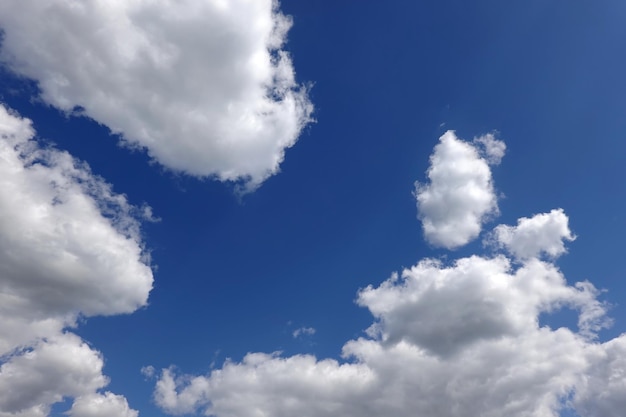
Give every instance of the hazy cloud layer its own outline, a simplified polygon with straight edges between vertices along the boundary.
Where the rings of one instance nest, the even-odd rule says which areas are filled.
[[[517,226],[498,226],[495,230],[510,230],[508,241],[501,246],[516,257],[510,259],[505,252],[489,256],[469,256],[445,263],[434,259],[425,259],[376,286],[369,286],[359,291],[356,303],[369,309],[375,320],[364,337],[348,341],[343,347],[343,360],[319,359],[311,355],[282,356],[278,354],[249,353],[239,362],[229,360],[220,368],[199,376],[180,374],[174,367],[162,370],[155,389],[155,399],[164,411],[173,414],[196,412],[217,417],[271,416],[275,417],[340,415],[345,417],[412,416],[450,417],[473,416],[494,417],[557,417],[565,408],[574,408],[581,417],[621,417],[625,405],[626,339],[624,335],[603,343],[597,341],[597,332],[611,323],[606,316],[606,305],[598,299],[599,292],[589,281],[569,284],[554,262],[557,255],[563,252],[563,240],[572,240],[567,217],[561,209],[520,220]],[[439,167],[442,159],[450,161],[450,152],[461,156],[455,159],[488,170],[475,149],[447,133],[432,158],[433,166]],[[540,323],[538,318],[565,308],[573,310],[578,316],[578,328],[551,328]],[[526,227],[542,239],[529,248]],[[474,179],[473,169],[464,173]],[[546,253],[550,255],[547,260],[539,257]]]
[[[453,131],[449,131],[440,137],[440,141],[430,158],[430,166],[427,172],[429,183],[416,183],[415,195],[417,200],[418,214],[422,224],[425,239],[434,246],[454,249],[464,245],[478,236],[486,219],[498,212],[497,200],[494,190],[489,163],[499,163],[505,151],[504,143],[495,139],[491,134],[476,139],[474,144],[460,140]]]
[[[223,180],[245,179],[252,188],[278,170],[286,148],[292,146],[310,119],[312,107],[304,87],[296,83],[291,58],[282,48],[292,20],[278,11],[278,4],[272,0],[191,1],[151,0],[91,0],[78,2],[71,0],[8,0],[0,2],[0,29],[5,30],[0,59],[16,73],[37,81],[44,101],[66,112],[81,108],[81,113],[107,126],[129,144],[146,148],[151,156],[169,168],[198,176],[216,176]]]
[[[33,140],[34,131],[29,120],[20,118],[0,105],[0,416],[16,414],[26,416],[46,415],[50,405],[67,397],[92,396],[108,382],[102,374],[102,360],[98,352],[64,329],[73,326],[78,316],[108,315],[131,312],[146,304],[153,278],[139,234],[139,224],[134,216],[141,211],[129,205],[124,196],[113,193],[108,184],[92,174],[87,166],[73,159],[68,153],[41,147]],[[76,416],[85,414],[79,406]]]

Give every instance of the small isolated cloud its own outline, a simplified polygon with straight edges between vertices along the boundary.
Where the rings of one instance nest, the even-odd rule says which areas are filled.
[[[151,378],[155,375],[156,371],[154,367],[151,365],[146,366],[142,367],[140,371],[143,376],[147,378]]]
[[[296,83],[293,63],[283,46],[292,23],[290,18],[280,13],[276,0],[180,1],[97,0],[77,2],[72,0],[5,0],[0,3],[0,28],[4,31],[0,60],[15,73],[37,81],[43,101],[69,113],[79,113],[107,126],[128,145],[147,149],[151,156],[166,167],[200,177],[215,176],[222,180],[246,180],[248,187],[254,187],[278,170],[286,149],[295,143],[303,128],[311,121],[312,105],[307,96],[307,88]]]
[[[517,226],[500,225],[495,228],[489,241],[506,249],[516,258],[525,259],[536,257],[542,254],[555,258],[566,252],[563,240],[572,241],[576,238],[569,229],[569,219],[562,209],[555,209],[550,212],[536,215],[531,218],[522,218],[518,220]]]
[[[206,375],[182,375],[172,367],[161,371],[154,393],[157,404],[169,414],[199,413],[216,417],[245,417],[251,414],[278,417],[321,417],[336,415],[347,417],[411,416],[450,417],[474,416],[493,417],[557,417],[567,408],[573,408],[580,417],[621,417],[625,406],[626,334],[606,342],[597,342],[597,332],[609,324],[604,303],[598,299],[599,291],[588,281],[569,284],[555,262],[556,257],[540,258],[541,254],[573,237],[561,209],[526,219],[520,219],[518,226],[531,220],[534,233],[545,238],[544,242],[518,258],[509,257],[510,249],[490,256],[472,255],[446,263],[426,258],[375,286],[368,286],[358,292],[357,303],[371,311],[374,320],[365,337],[349,340],[343,347],[341,360],[319,359],[312,355],[283,356],[279,354],[249,353],[239,362],[227,360],[220,369],[213,369]],[[470,145],[448,136],[433,157],[433,167],[444,154],[456,151],[462,156],[452,160],[475,161],[479,159]],[[578,316],[578,328],[541,326],[538,318],[564,308],[572,309]],[[556,227],[549,221],[533,221],[545,216],[566,227]],[[464,173],[473,178],[473,169]]]
[[[91,173],[86,165],[72,158],[68,153],[41,147],[33,140],[34,131],[29,120],[21,118],[0,105],[0,416],[45,416],[53,403],[72,396],[78,400],[73,416],[88,416],[87,405],[102,396],[97,392],[109,383],[102,373],[103,362],[100,354],[66,329],[75,326],[78,316],[108,315],[132,312],[146,303],[153,279],[135,215],[141,215],[141,210],[130,205],[124,196],[113,193],[109,185]],[[105,394],[103,404],[121,403],[118,397]],[[135,416],[130,412],[115,415]]]
[[[310,336],[315,334],[316,333],[316,329],[311,327],[302,327],[295,330],[294,330],[292,334],[294,338],[298,338],[304,336]]]
[[[482,153],[485,157],[489,164],[494,165],[499,165],[506,152],[506,145],[503,141],[497,140],[493,134],[486,134],[479,137],[475,138],[473,142],[479,145],[482,149]]]
[[[440,139],[440,143],[436,146],[430,158],[430,166],[427,172],[429,183],[416,183],[415,195],[417,200],[418,216],[422,224],[425,239],[434,246],[454,249],[464,245],[478,236],[486,219],[498,212],[497,200],[494,190],[489,164],[500,161],[506,146],[489,134],[475,140],[485,149],[480,149],[470,143],[460,140],[453,131],[447,131]]]

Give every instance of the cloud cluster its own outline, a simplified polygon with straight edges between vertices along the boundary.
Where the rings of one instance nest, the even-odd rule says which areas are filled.
[[[78,2],[71,0],[8,0],[0,2],[0,27],[3,32],[0,60],[17,74],[37,81],[44,101],[66,112],[85,115],[107,126],[127,144],[147,149],[150,155],[166,167],[200,177],[215,176],[222,180],[246,180],[248,187],[254,187],[278,170],[286,149],[294,144],[303,129],[311,120],[312,106],[307,96],[307,88],[296,83],[292,61],[283,47],[291,22],[290,18],[280,13],[275,0],[183,1],[161,0],[93,0]]]
[[[29,120],[21,118],[0,105],[0,416],[46,416],[52,404],[66,397],[78,398],[71,415],[75,417],[95,415],[88,410],[101,400],[117,410],[124,410],[125,400],[108,393],[98,393],[109,382],[102,374],[103,361],[98,353],[66,329],[75,325],[79,316],[107,315],[129,313],[146,304],[153,278],[139,233],[139,224],[135,216],[141,211],[130,205],[124,196],[113,193],[110,186],[92,174],[87,166],[72,158],[69,154],[50,148],[42,148],[33,139],[34,131]],[[118,415],[135,416],[130,410],[125,414]]]
[[[311,355],[283,356],[279,354],[248,353],[240,363],[229,360],[220,368],[199,376],[181,374],[173,367],[162,370],[154,392],[156,403],[169,414],[200,413],[217,417],[269,416],[277,417],[342,415],[346,417],[409,416],[456,417],[467,416],[502,417],[557,417],[566,409],[572,409],[582,417],[618,417],[623,415],[626,365],[626,334],[604,343],[598,341],[598,331],[609,325],[605,304],[598,299],[599,291],[588,281],[569,284],[555,263],[558,256],[564,252],[564,242],[574,239],[562,209],[519,220],[516,226],[498,225],[491,235],[496,247],[505,250],[489,256],[469,256],[445,263],[435,259],[425,259],[376,286],[368,286],[358,292],[357,303],[370,311],[375,319],[364,337],[348,341],[343,347],[343,360],[319,359]],[[472,145],[459,141],[450,132],[444,136],[431,161],[432,180],[447,171],[460,184],[475,186],[476,178],[472,167],[481,169],[483,184],[491,184],[488,168]],[[578,315],[578,328],[554,327],[540,324],[539,317],[569,308]],[[502,155],[486,146],[488,156]],[[472,181],[461,181],[458,169]],[[446,189],[446,193],[454,189],[464,195],[464,187]],[[461,162],[454,170],[451,161]],[[438,223],[445,229],[448,223]]]
[[[422,224],[425,239],[434,246],[454,249],[464,245],[478,236],[486,219],[498,212],[497,200],[494,190],[489,164],[498,164],[503,156],[506,148],[504,142],[496,140],[492,135],[486,135],[476,139],[473,144],[459,139],[453,131],[447,131],[440,139],[440,143],[436,146],[430,158],[430,166],[427,172],[429,183],[424,184],[417,182],[415,194],[417,200],[418,214]]]

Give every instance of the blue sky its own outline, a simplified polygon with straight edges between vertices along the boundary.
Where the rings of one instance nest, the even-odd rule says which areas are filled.
[[[605,370],[626,370],[626,317],[622,235],[626,234],[624,164],[626,7],[622,2],[543,1],[333,2],[283,0],[272,13],[272,1],[181,1],[86,2],[9,0],[0,5],[1,49],[0,102],[14,113],[2,113],[3,159],[0,256],[4,325],[0,329],[0,398],[0,417],[60,416],[87,417],[213,413],[217,416],[428,415],[439,417],[464,415],[619,416],[624,406],[625,383]],[[488,144],[507,144],[500,164]],[[37,135],[26,145],[30,136],[21,117],[30,119]],[[573,285],[588,279],[598,293]],[[421,229],[429,220],[437,225],[431,235]],[[452,223],[453,237],[441,231]],[[91,171],[70,162],[87,162]],[[569,401],[576,411],[558,405]]]

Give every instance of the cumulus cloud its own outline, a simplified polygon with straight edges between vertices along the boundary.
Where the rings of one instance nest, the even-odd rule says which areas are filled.
[[[555,209],[548,213],[539,214],[529,218],[524,217],[518,220],[517,226],[500,225],[495,228],[491,239],[493,243],[507,249],[515,258],[525,259],[536,257],[542,254],[555,258],[566,252],[563,240],[572,241],[576,238],[569,229],[569,219],[562,209]]]
[[[373,336],[377,336],[384,342],[392,343],[404,340],[428,350],[432,354],[446,356],[459,351],[472,343],[531,331],[536,328],[538,315],[565,306],[581,310],[579,328],[586,334],[593,334],[593,330],[600,327],[605,312],[603,306],[596,300],[597,292],[590,283],[581,283],[573,287],[567,285],[563,275],[552,265],[534,259],[513,272],[508,259],[501,255],[490,259],[475,256],[460,259],[450,266],[445,266],[436,260],[427,259],[408,269],[404,270],[400,280],[396,274],[377,288],[368,287],[360,291],[357,302],[361,305],[367,307],[378,320],[368,331]]]
[[[478,236],[486,219],[498,213],[497,199],[494,190],[489,163],[500,162],[506,146],[489,135],[477,139],[479,146],[458,139],[453,131],[449,131],[440,137],[440,141],[430,158],[430,166],[427,172],[429,183],[416,183],[415,195],[417,200],[418,216],[422,223],[425,240],[435,246],[453,249],[464,245]]]
[[[239,362],[229,360],[206,375],[185,375],[172,367],[162,370],[154,392],[156,403],[169,414],[199,413],[217,417],[269,416],[280,417],[297,416],[312,417],[339,415],[348,417],[409,416],[456,417],[467,416],[502,417],[556,417],[569,407],[582,417],[618,417],[623,414],[626,386],[623,376],[626,372],[626,334],[604,343],[598,341],[598,331],[609,324],[605,303],[598,299],[599,292],[589,281],[569,284],[552,256],[544,259],[541,254],[573,237],[561,209],[520,220],[517,227],[529,220],[554,217],[564,227],[554,227],[550,221],[531,222],[534,233],[547,239],[520,258],[509,246],[499,247],[508,250],[489,256],[474,255],[450,261],[424,259],[376,286],[369,286],[358,291],[357,303],[370,311],[375,319],[364,336],[344,343],[341,360],[319,359],[312,355],[283,356],[279,354],[249,353]],[[540,325],[539,317],[566,308],[578,314],[578,328]],[[448,136],[460,154],[473,153],[470,146]]]
[[[106,384],[108,380],[101,374],[103,362],[99,354],[91,349],[75,335],[65,333],[35,344],[32,349],[14,357],[0,367],[0,410],[7,412],[14,412],[32,409],[38,409],[43,404],[49,404],[61,401],[64,396],[77,396],[95,391]]]
[[[443,417],[474,415],[555,417],[568,405],[575,407],[582,417],[602,416],[617,417],[622,413],[624,386],[621,378],[626,366],[620,354],[626,344],[624,335],[604,344],[593,341],[597,331],[606,324],[604,304],[597,299],[598,291],[587,281],[570,286],[554,264],[533,258],[516,267],[502,254],[490,258],[475,256],[459,259],[449,265],[428,258],[385,281],[377,287],[370,286],[359,292],[357,302],[371,311],[376,320],[365,337],[347,342],[343,348],[343,361],[317,358],[311,355],[283,357],[278,354],[250,353],[240,362],[227,361],[222,367],[202,376],[179,375],[173,367],[163,370],[155,390],[155,400],[167,413],[178,414],[197,412],[218,417],[233,417],[255,415],[319,417],[329,415],[372,417],[383,415],[405,416],[424,415]],[[562,308],[571,308],[579,313],[579,329],[539,326],[539,316]]]
[[[304,127],[310,122],[313,108],[307,96],[307,88],[296,83],[294,68],[290,57],[283,47],[292,20],[280,12],[275,0],[192,1],[94,0],[79,2],[71,0],[8,0],[0,2],[0,27],[4,32],[0,60],[17,74],[37,81],[44,101],[66,112],[85,115],[107,126],[127,144],[147,149],[149,154],[166,167],[200,177],[215,176],[222,180],[246,180],[248,187],[254,187],[278,170],[286,149],[294,144]]]
[[[76,398],[68,414],[71,417],[137,417],[138,412],[129,408],[126,398],[122,396],[116,395],[106,391],[104,394],[91,393],[87,395]]]
[[[578,386],[572,401],[574,407],[578,410],[581,416],[621,416],[626,408],[626,336],[623,335],[600,346],[594,346],[590,353],[590,365],[584,378]]]
[[[51,405],[65,398],[94,394],[108,383],[101,372],[102,360],[99,354],[66,329],[75,325],[78,316],[107,315],[129,313],[146,304],[153,279],[139,231],[139,223],[135,216],[145,210],[130,205],[124,196],[113,193],[109,185],[91,173],[87,166],[72,158],[68,153],[50,148],[42,148],[34,140],[34,131],[29,120],[21,118],[0,106],[0,415],[46,415]]]

